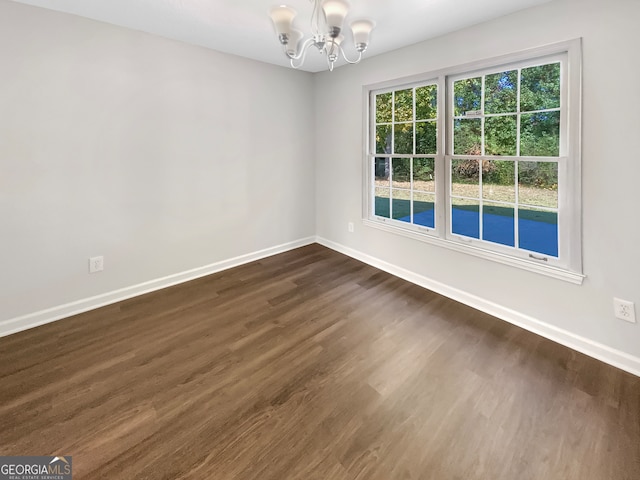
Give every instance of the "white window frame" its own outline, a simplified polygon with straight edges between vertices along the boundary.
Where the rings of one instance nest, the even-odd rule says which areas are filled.
[[[443,119],[441,113],[441,97],[440,93],[442,90],[441,79],[433,78],[405,84],[401,84],[390,88],[375,89],[376,94],[382,94],[410,88],[434,85],[438,87],[438,95],[437,102],[438,116],[435,122],[439,132],[443,127]],[[412,224],[390,218],[376,217],[377,221],[411,231],[431,234],[435,234],[437,230],[437,226],[444,222],[444,218],[436,217],[435,220],[436,229],[427,226]],[[435,173],[437,179],[439,173],[438,169],[442,158],[443,145],[440,144],[441,136],[437,136],[437,154],[372,154],[372,158],[387,156],[391,158],[433,158],[435,161]],[[369,183],[374,181],[375,172],[370,167],[367,185],[370,196],[369,202],[373,205],[375,194]],[[369,94],[369,111],[375,114],[375,97]],[[372,134],[369,151],[375,152],[375,138]],[[438,190],[439,189],[435,189],[436,205],[439,203]],[[395,134],[395,122],[391,122],[393,137]],[[420,121],[415,121],[415,104],[414,107],[414,125]],[[415,147],[416,140],[415,131],[413,141]],[[397,122],[398,123],[409,123],[407,122]],[[393,104],[391,108],[396,108]],[[413,186],[413,177],[411,182]],[[411,208],[413,212],[413,203]]]
[[[581,285],[584,278],[582,271],[581,157],[581,38],[428,73],[369,85],[363,86],[364,114],[363,223],[368,226],[391,232],[418,240]],[[558,258],[537,254],[490,242],[452,234],[449,211],[450,193],[450,159],[466,156],[453,155],[453,102],[452,86],[454,80],[517,68],[554,62],[558,60],[562,62],[560,137],[560,152],[558,157],[535,157],[539,161],[558,161]],[[382,156],[375,153],[375,94],[405,89],[426,84],[438,84],[437,155],[404,155],[406,157],[435,157],[436,192],[435,229],[410,224],[397,220],[375,216],[373,210],[375,196],[373,158]],[[482,156],[474,158],[503,160],[514,159],[523,161],[528,157]],[[403,155],[388,154],[392,159]]]

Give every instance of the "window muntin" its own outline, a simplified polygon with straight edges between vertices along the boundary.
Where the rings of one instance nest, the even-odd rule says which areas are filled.
[[[415,89],[426,85],[420,84],[393,87],[389,81],[384,90],[367,89],[370,100],[370,150],[367,171],[388,169],[387,188],[380,192],[377,183],[382,179],[371,174],[369,196],[367,202],[370,225],[405,234],[429,242],[577,282],[581,281],[580,208],[580,44],[578,40],[512,55],[512,61],[502,58],[492,66],[490,61],[477,62],[472,68],[457,67],[430,74],[431,86],[439,95],[433,103],[445,116],[429,115],[435,131],[429,156],[416,149],[418,143]],[[433,161],[432,185],[428,192],[421,192],[412,172],[420,157]],[[393,181],[393,163],[395,158],[409,158],[410,182]],[[400,138],[400,153],[394,150],[394,130],[397,124],[411,124],[397,127],[401,135],[412,136],[413,150]],[[432,217],[424,229],[419,222],[424,204]],[[414,117],[411,122],[408,99],[412,90]],[[396,170],[396,176],[408,167],[405,159]],[[377,215],[383,211],[373,205],[385,203],[386,216]],[[377,143],[387,145],[387,150],[375,150]],[[378,113],[377,105],[384,105],[383,99],[388,107]],[[401,201],[410,212],[403,216]],[[378,130],[387,135],[381,142]]]

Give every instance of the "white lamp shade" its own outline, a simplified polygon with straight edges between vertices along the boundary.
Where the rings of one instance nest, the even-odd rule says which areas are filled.
[[[333,41],[337,47],[338,46],[341,45],[341,44],[345,37],[342,34],[340,35],[334,39],[333,40]]]
[[[290,33],[289,40],[286,49],[287,53],[293,56],[297,54],[298,49],[298,45],[300,41],[303,37],[303,33],[301,31],[293,29]]]
[[[344,0],[324,0],[322,4],[322,8],[324,12],[327,24],[330,28],[336,28],[341,30],[350,5]]]
[[[344,35],[339,35],[338,37],[331,39],[327,40],[326,47],[328,53],[332,55],[332,53],[337,55],[339,52],[339,48],[341,44],[344,39]]]
[[[370,40],[370,34],[375,25],[374,21],[368,20],[359,20],[355,21],[351,24],[351,28],[353,33],[354,43],[357,45],[361,44],[368,45]]]
[[[290,35],[292,30],[292,24],[293,20],[297,13],[294,9],[283,5],[271,9],[270,15],[273,22],[278,35],[284,35],[282,34]]]

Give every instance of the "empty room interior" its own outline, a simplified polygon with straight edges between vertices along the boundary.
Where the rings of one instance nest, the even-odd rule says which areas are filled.
[[[632,480],[640,479],[640,233],[639,201],[640,163],[635,157],[640,129],[638,30],[640,3],[636,0],[403,0],[399,1],[287,0],[287,7],[270,1],[194,0],[0,0],[0,463],[15,469],[23,457],[46,456],[63,461],[75,479]]]

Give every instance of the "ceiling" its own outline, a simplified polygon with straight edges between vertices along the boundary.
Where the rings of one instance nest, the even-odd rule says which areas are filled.
[[[310,0],[12,0],[17,2],[69,13],[261,61],[278,65],[289,65],[283,53],[268,14],[271,7],[284,2],[299,12],[294,24],[308,35],[312,4]],[[364,55],[370,57],[494,18],[550,1],[546,0],[351,0],[351,9],[346,23],[359,18],[375,19],[376,27],[372,34],[370,47]],[[324,58],[310,50],[303,69],[311,72],[324,71],[327,67]],[[354,53],[349,31],[343,44],[347,53]]]

